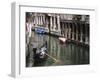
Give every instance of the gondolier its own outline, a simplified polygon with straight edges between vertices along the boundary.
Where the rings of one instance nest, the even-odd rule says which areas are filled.
[[[38,45],[38,43],[37,42],[33,42],[32,45],[33,52],[35,55]]]

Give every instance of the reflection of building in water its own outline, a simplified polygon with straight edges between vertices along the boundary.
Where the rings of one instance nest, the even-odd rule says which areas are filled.
[[[44,28],[47,33],[49,33],[60,36],[63,36],[67,38],[67,40],[71,40],[81,42],[87,44],[89,44],[89,15],[80,15],[66,14],[62,14],[46,13],[27,13],[26,17],[27,15],[31,15],[33,23],[32,29],[34,30],[36,27],[40,27]]]
[[[61,58],[60,57],[60,47],[59,42],[54,36],[53,38],[49,36],[48,41],[47,39],[48,43],[48,46],[49,54],[56,58],[57,59]]]
[[[48,44],[49,48],[47,49],[49,49],[49,53],[47,53],[56,59],[60,61],[64,61],[59,64],[84,64],[86,63],[87,65],[89,62],[89,51],[87,47],[84,47],[73,44],[67,44],[69,45],[61,44],[59,43],[57,38],[53,37],[48,38],[50,39],[50,43],[48,39]]]

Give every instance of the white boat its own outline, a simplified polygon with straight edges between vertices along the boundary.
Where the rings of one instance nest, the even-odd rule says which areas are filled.
[[[59,40],[63,42],[66,42],[67,39],[64,37],[59,37]]]

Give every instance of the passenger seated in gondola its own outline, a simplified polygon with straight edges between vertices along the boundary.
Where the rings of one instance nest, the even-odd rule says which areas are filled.
[[[44,50],[43,49],[39,50],[37,49],[36,53],[34,55],[34,66],[43,66],[47,58],[47,56]]]
[[[37,50],[37,45],[39,45],[35,42],[32,43],[33,53],[35,54]]]
[[[46,53],[47,55],[47,50],[46,45],[43,45],[41,48],[36,50],[36,53],[33,48],[34,55],[33,59],[34,57],[34,66],[40,66],[40,64],[46,61],[47,57]]]
[[[38,55],[38,57],[42,58],[44,58],[46,53],[47,53],[47,41],[42,47],[38,49],[35,47],[37,45],[33,44],[33,51],[34,55]],[[41,57],[41,56],[42,56],[43,57]]]
[[[46,47],[42,47],[40,53],[40,58],[46,58],[47,50],[47,48]]]

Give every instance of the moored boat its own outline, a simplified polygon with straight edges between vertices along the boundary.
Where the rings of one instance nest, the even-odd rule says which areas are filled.
[[[64,37],[59,37],[59,39],[60,41],[65,43],[67,39]]]
[[[46,32],[44,28],[42,27],[35,27],[35,32],[38,33],[42,34]]]

